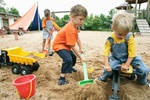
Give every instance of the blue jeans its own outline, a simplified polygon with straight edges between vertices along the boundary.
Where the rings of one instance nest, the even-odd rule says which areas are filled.
[[[137,56],[132,60],[131,65],[133,66],[134,70],[133,74],[136,74],[137,76],[137,81],[141,84],[145,84],[147,82],[147,78],[149,74],[150,69],[148,67],[142,60],[143,59],[139,56]],[[119,62],[121,61],[114,59],[116,58],[111,57],[110,60],[110,65],[112,69],[116,69],[114,68],[118,67],[118,65],[123,63],[125,62]],[[111,72],[113,71],[107,72],[105,69],[104,72],[102,76],[101,77],[102,80],[105,81],[107,80],[107,78],[111,77],[113,73]]]
[[[67,49],[63,49],[56,52],[60,57],[61,57],[63,61],[62,64],[61,73],[64,74],[68,73],[72,73],[72,67],[75,65],[76,61],[76,55],[71,51],[65,50]]]

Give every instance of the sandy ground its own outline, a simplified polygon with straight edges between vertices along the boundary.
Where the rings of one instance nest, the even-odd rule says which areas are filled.
[[[102,83],[97,82],[95,83],[89,84],[82,86],[79,85],[78,82],[84,79],[83,76],[83,70],[82,65],[79,61],[79,59],[77,59],[77,63],[76,63],[75,67],[78,71],[78,72],[70,74],[68,74],[66,78],[69,82],[69,84],[63,86],[59,86],[57,83],[58,78],[60,74],[60,70],[62,61],[56,53],[55,52],[53,56],[48,56],[44,58],[37,62],[40,64],[40,68],[32,73],[36,76],[36,91],[34,96],[29,99],[32,100],[108,100],[108,97],[112,95],[113,93],[111,88],[112,82],[111,80],[106,81],[108,82]],[[97,32],[85,31],[81,31],[79,34],[83,45],[86,49],[85,55],[86,63],[88,69],[92,68],[95,70],[94,71],[90,73],[89,71],[88,75],[89,79],[93,79],[102,74],[103,65],[104,65],[103,61],[103,57],[101,55],[106,38],[108,37],[110,32]],[[12,35],[7,35],[3,38],[0,37],[0,49],[11,47],[19,46],[23,48],[23,50],[28,51],[40,52],[41,50],[42,36],[42,32],[30,32],[26,33],[22,36],[19,36],[19,40],[14,40],[14,36]],[[142,86],[138,84],[135,80],[128,80],[125,78],[121,78],[120,89],[119,93],[118,91],[118,96],[123,100],[150,100],[150,89],[146,86]],[[12,74],[11,70],[11,66],[3,66],[0,70],[0,100],[19,100],[19,99],[16,93],[16,87],[12,84],[13,80],[22,75],[18,75]],[[137,53],[142,56],[145,63],[149,66],[150,66],[150,54],[149,49],[150,51],[150,45],[149,40],[150,36],[144,36],[136,35],[135,40],[136,38],[137,44]],[[54,36],[55,38],[56,33],[55,31]]]

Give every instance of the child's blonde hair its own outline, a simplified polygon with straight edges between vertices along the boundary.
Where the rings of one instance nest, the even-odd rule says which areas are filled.
[[[70,15],[75,17],[76,16],[82,16],[86,18],[88,14],[87,9],[83,6],[79,4],[76,5],[71,8]]]
[[[128,32],[132,30],[133,22],[133,20],[134,16],[126,12],[120,14],[118,14],[113,17],[112,22],[113,22],[112,25],[112,30],[115,31],[120,31],[127,34]]]

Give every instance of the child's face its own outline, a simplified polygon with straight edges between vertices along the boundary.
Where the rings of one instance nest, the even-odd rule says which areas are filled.
[[[122,39],[126,37],[127,33],[126,32],[118,31],[114,31],[115,35],[118,39]]]
[[[75,27],[79,27],[82,26],[83,22],[84,24],[85,18],[86,17],[80,16],[74,16],[76,17],[71,17],[73,24],[74,22]]]
[[[46,17],[50,17],[50,13],[46,13],[45,16]]]

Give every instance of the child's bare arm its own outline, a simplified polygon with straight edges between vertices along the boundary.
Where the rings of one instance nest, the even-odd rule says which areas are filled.
[[[52,34],[54,32],[54,28],[53,28],[50,30],[46,27],[43,28],[50,34]]]
[[[85,61],[83,59],[76,46],[72,46],[72,49],[77,56],[79,57],[81,62]]]
[[[48,32],[49,34],[49,31],[47,27],[42,27]]]
[[[83,49],[80,38],[78,36],[77,40],[77,44],[79,48],[79,50],[82,54],[84,52]]]
[[[108,56],[104,56],[104,62],[106,71],[111,71],[112,70],[110,65],[109,62],[109,57]]]
[[[130,63],[132,62],[133,58],[134,57],[129,57],[126,62],[127,63],[122,64],[121,66],[121,70],[123,70],[128,71]]]

